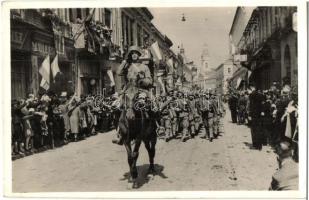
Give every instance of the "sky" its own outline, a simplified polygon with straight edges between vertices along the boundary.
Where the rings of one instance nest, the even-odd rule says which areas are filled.
[[[201,66],[201,55],[205,46],[207,46],[209,55],[209,67],[214,69],[224,62],[228,57],[229,50],[228,41],[229,36],[228,36],[232,23],[236,9],[236,7],[218,7],[188,8],[166,7],[164,8],[149,8],[154,17],[152,21],[153,23],[161,32],[169,37],[173,43],[172,49],[176,52],[180,52],[178,48],[182,43],[185,50],[185,54],[187,55],[188,59],[193,60],[197,67]],[[185,22],[181,21],[183,13],[185,15],[186,21]]]

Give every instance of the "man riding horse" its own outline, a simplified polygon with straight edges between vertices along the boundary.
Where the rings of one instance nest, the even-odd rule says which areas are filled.
[[[121,98],[121,109],[126,110],[126,116],[121,115],[119,120],[122,120],[121,117],[125,117],[129,120],[135,119],[135,114],[134,110],[142,108],[140,104],[146,97],[150,98],[149,90],[152,86],[152,79],[150,71],[148,67],[144,64],[140,62],[139,58],[142,54],[140,48],[137,46],[131,46],[128,51],[126,58],[121,64],[118,69],[117,73],[125,78],[125,84],[121,95],[124,95],[128,98]],[[118,138],[113,140],[113,144],[114,143],[121,145],[123,144],[123,136],[121,131],[118,131]],[[123,102],[127,100],[129,102]]]
[[[140,63],[139,57],[141,56],[141,52],[138,46],[132,46],[128,49],[127,59],[123,61],[118,70],[118,74],[124,76],[126,83],[120,95],[121,114],[120,114],[117,133],[118,133],[119,140],[113,140],[113,142],[121,145],[124,144],[127,152],[128,162],[130,169],[130,175],[129,184],[132,184],[132,188],[137,188],[138,186],[137,180],[138,174],[136,165],[139,153],[139,149],[142,142],[144,143],[149,156],[150,166],[149,164],[148,174],[155,174],[154,162],[155,152],[155,148],[157,137],[155,130],[156,130],[156,125],[155,120],[157,119],[158,112],[154,111],[155,106],[153,106],[154,101],[152,101],[150,92],[149,91],[152,86],[152,77],[149,68],[144,64]]]

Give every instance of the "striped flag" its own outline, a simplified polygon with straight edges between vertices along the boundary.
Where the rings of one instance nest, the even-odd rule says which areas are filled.
[[[46,80],[43,82],[48,82],[46,83],[50,84],[50,57],[48,54],[47,56],[42,63],[39,69],[39,72],[44,80]]]
[[[40,87],[41,87],[47,91],[49,88],[50,84],[42,77],[41,84],[40,82]]]
[[[55,78],[58,72],[60,72],[60,70],[58,64],[58,54],[57,54],[54,59],[51,65],[51,69],[54,81],[55,83]]]
[[[161,51],[159,47],[158,42],[154,42],[151,46],[150,48],[151,52],[154,57],[154,60],[158,62],[159,61],[163,59]]]
[[[112,70],[108,70],[107,73],[109,77],[111,82],[111,86],[115,86],[115,83],[113,75]]]

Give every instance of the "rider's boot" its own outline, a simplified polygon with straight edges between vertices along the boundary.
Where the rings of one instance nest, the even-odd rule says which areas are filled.
[[[123,143],[123,138],[121,134],[119,132],[119,126],[116,130],[117,134],[117,138],[112,140],[112,143],[120,145],[124,144]]]

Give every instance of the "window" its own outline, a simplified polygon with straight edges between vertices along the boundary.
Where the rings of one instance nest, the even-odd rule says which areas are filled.
[[[138,46],[142,46],[142,29],[140,25],[137,25],[137,44]]]
[[[69,20],[70,22],[74,22],[75,20],[73,17],[73,11],[70,7],[69,12]]]
[[[76,18],[82,19],[82,12],[80,8],[78,9],[76,9]]]
[[[130,20],[130,46],[133,45],[134,45],[134,33],[133,28],[134,20]]]
[[[111,11],[109,9],[105,9],[105,13],[104,11],[105,17],[105,22],[104,20],[105,25],[109,27],[110,29],[111,27]]]

